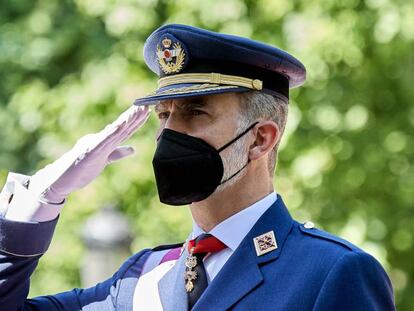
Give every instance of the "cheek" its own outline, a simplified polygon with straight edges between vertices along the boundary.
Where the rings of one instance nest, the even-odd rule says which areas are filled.
[[[239,125],[228,117],[227,119],[221,122],[220,126],[218,126],[215,130],[213,136],[214,134],[215,141],[217,145],[217,149],[223,146],[232,140],[236,137],[239,130],[237,127]]]
[[[215,126],[214,122],[207,116],[203,115],[201,116],[189,117],[185,118],[186,129],[187,128],[189,132],[196,133],[198,133],[202,135],[209,135],[210,132],[214,130]]]

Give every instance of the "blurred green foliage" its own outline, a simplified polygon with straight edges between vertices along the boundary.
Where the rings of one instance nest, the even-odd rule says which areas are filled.
[[[151,91],[156,85],[155,77],[145,66],[142,55],[143,44],[148,34],[164,23],[177,22],[250,37],[276,45],[292,53],[304,62],[308,70],[308,79],[305,86],[292,92],[288,129],[284,138],[275,179],[276,190],[283,195],[294,217],[300,221],[311,219],[324,229],[343,236],[374,255],[382,262],[392,279],[399,310],[411,310],[414,303],[414,240],[414,167],[413,162],[414,82],[414,2],[401,0],[265,0],[177,1],[155,0],[1,0],[0,7],[0,179],[2,184],[9,170],[30,175],[68,150],[79,137],[102,128],[130,105],[134,99]],[[118,202],[122,210],[130,219],[134,229],[133,251],[161,243],[176,242],[185,238],[192,225],[187,209],[166,207],[158,202],[151,165],[157,121],[153,116],[147,125],[128,142],[139,150],[137,155],[108,167],[99,178],[86,188],[72,195],[63,211],[52,246],[41,262],[32,279],[31,295],[59,292],[80,285],[79,272],[80,259],[85,250],[78,234],[85,219],[107,202]]]

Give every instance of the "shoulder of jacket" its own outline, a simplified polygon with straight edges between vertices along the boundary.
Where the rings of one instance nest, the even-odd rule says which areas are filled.
[[[160,245],[153,248],[148,251],[148,255],[145,259],[142,269],[141,276],[147,273],[163,263],[168,261],[177,260],[182,254],[185,242],[180,243]]]
[[[347,249],[351,251],[362,251],[359,248],[350,242],[344,239],[330,233],[326,231],[316,228],[315,224],[310,221],[308,221],[304,223],[299,223],[299,227],[300,231],[304,234],[315,238],[324,240],[346,248]]]
[[[151,249],[152,252],[168,250],[179,248],[182,248],[184,246],[185,242],[180,242],[182,243],[166,244],[160,245],[155,247]]]
[[[170,244],[160,245],[153,248],[147,248],[140,251],[130,256],[122,265],[118,272],[121,275],[127,271],[137,269],[141,269],[148,270],[149,266],[154,267],[158,265],[163,259],[165,255],[169,252],[174,251],[177,253],[180,248],[180,251],[184,243],[177,243],[175,244]]]

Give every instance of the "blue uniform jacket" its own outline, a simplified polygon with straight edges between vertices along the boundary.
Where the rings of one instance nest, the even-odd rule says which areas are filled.
[[[257,222],[200,298],[192,310],[282,310],[286,311],[307,310],[348,310],[395,310],[391,283],[387,275],[379,263],[370,255],[346,241],[316,228],[307,228],[292,219],[279,195],[277,200]],[[36,267],[38,261],[49,245],[57,220],[41,223],[21,223],[0,219],[0,311],[31,310],[133,310],[133,296],[137,282],[141,275],[157,265],[155,258],[159,258],[160,248],[142,250],[129,258],[111,278],[89,289],[76,289],[58,294],[27,299],[30,276]],[[187,310],[187,296],[185,291],[183,273],[186,250],[172,267],[161,279],[158,284],[159,296],[164,310],[171,311]],[[277,249],[261,256],[256,255],[253,238],[273,230],[276,238]]]

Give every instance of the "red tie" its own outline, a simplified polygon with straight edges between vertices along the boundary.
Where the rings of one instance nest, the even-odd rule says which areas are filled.
[[[203,258],[209,253],[215,253],[228,247],[215,237],[209,234],[202,234],[193,240],[189,241],[188,246],[189,255],[186,261],[186,271],[185,273],[186,289],[188,293],[189,303],[189,310],[191,310],[207,286],[207,277],[203,262]]]
[[[214,253],[222,250],[226,248],[227,248],[227,246],[219,240],[213,236],[208,234],[203,234],[201,235],[195,239],[189,241],[188,246],[188,250],[190,254],[209,253]]]

